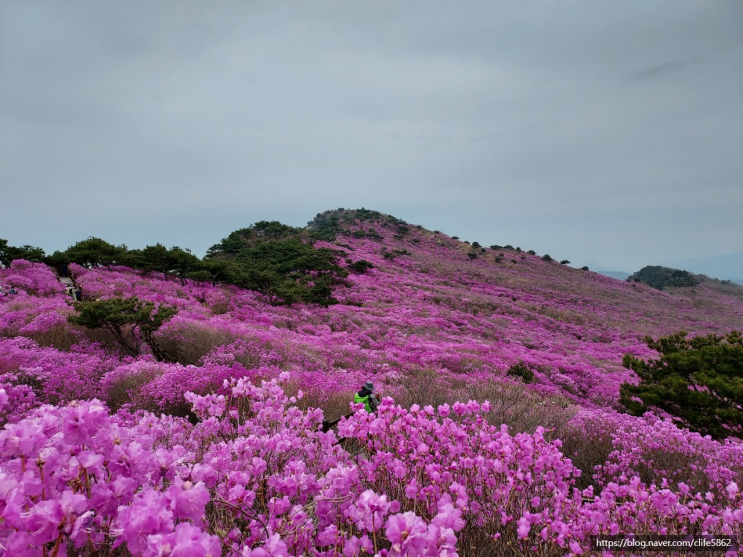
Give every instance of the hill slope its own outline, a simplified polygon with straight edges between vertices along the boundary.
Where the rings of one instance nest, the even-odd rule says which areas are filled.
[[[91,554],[275,555],[442,555],[587,554],[590,533],[683,534],[703,528],[711,534],[743,535],[743,505],[737,483],[743,476],[743,443],[713,441],[652,415],[633,417],[616,412],[619,385],[635,376],[621,365],[622,355],[653,356],[642,338],[686,330],[695,333],[723,332],[743,326],[743,304],[710,282],[666,292],[642,284],[623,282],[514,250],[472,245],[377,212],[331,211],[318,216],[300,236],[344,267],[332,286],[336,304],[271,305],[270,294],[227,283],[119,266],[68,267],[87,303],[73,309],[53,271],[43,264],[17,260],[0,272],[0,285],[19,291],[0,300],[0,471],[10,488],[4,496],[1,546],[18,555],[62,554],[80,549]],[[143,335],[130,337],[137,350],[123,353],[112,330],[74,325],[66,317],[99,301],[131,297],[178,312],[151,336],[171,361],[156,361]],[[235,261],[287,263],[305,258],[305,249],[254,251],[247,228],[234,237]],[[370,379],[385,397],[377,414],[359,410],[326,433],[321,409],[331,418],[347,414],[356,389]],[[298,279],[314,289],[314,263],[299,269]],[[282,269],[282,282],[298,269]]]
[[[177,345],[176,339],[186,333],[218,339],[254,336],[280,367],[306,376],[309,366],[351,390],[369,376],[376,376],[394,391],[403,376],[428,370],[452,383],[458,374],[474,374],[481,379],[504,377],[508,369],[521,361],[535,372],[535,388],[543,393],[563,395],[584,405],[615,406],[620,383],[631,379],[631,373],[620,365],[623,354],[646,355],[644,335],[663,336],[681,330],[702,334],[743,328],[743,303],[730,293],[735,286],[706,283],[665,293],[642,284],[623,282],[514,250],[478,247],[377,212],[340,210],[323,213],[308,224],[308,231],[326,240],[315,240],[315,248],[337,251],[351,273],[332,293],[340,303],[329,308],[313,306],[275,307],[267,304],[265,295],[231,286],[212,286],[191,280],[185,287],[152,273],[144,274],[124,268],[73,268],[77,283],[89,297],[134,294],[145,300],[169,303],[181,309],[179,314],[163,331],[174,352],[193,352],[177,357],[183,364],[199,364],[216,345],[205,340],[202,350]],[[2,305],[4,334],[19,333],[15,306]],[[26,310],[24,320],[34,322],[34,315],[49,310],[49,299],[36,310]],[[354,262],[367,261],[374,267],[354,271]],[[67,313],[63,298],[56,299],[58,313]],[[331,382],[317,387],[330,389]]]

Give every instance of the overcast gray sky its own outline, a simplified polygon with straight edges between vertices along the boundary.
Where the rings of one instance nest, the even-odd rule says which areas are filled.
[[[643,265],[743,251],[743,3],[739,0],[533,1],[313,1],[298,2],[144,1],[111,2],[0,0],[0,236],[15,244],[36,244],[51,252],[92,235],[134,247],[157,242],[191,248],[199,255],[229,232],[263,219],[303,226],[317,213],[335,207],[371,208],[481,244],[513,244],[581,264],[597,262],[614,269],[637,270]]]

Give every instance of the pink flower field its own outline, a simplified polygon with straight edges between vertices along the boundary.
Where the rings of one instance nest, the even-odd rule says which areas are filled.
[[[275,557],[301,556],[612,555],[590,549],[591,536],[623,533],[743,535],[743,444],[733,438],[720,442],[680,428],[664,415],[629,416],[618,402],[620,385],[637,379],[621,362],[625,353],[645,359],[654,355],[642,339],[675,333],[710,334],[743,329],[743,301],[705,283],[669,293],[579,270],[513,249],[481,249],[413,225],[404,235],[386,222],[353,222],[337,240],[314,245],[343,251],[346,262],[369,260],[374,268],[349,275],[333,292],[339,303],[326,308],[310,305],[273,306],[260,294],[228,285],[186,281],[123,267],[69,267],[86,300],[135,297],[179,310],[155,335],[176,363],[160,362],[144,348],[137,357],[122,354],[111,334],[69,323],[75,310],[52,268],[18,259],[0,273],[0,285],[19,291],[0,298],[0,533],[0,554],[12,556]],[[372,380],[383,399],[377,414],[350,404],[363,382]],[[518,363],[534,374],[529,385],[507,372]],[[322,423],[351,413],[356,412],[325,432]]]

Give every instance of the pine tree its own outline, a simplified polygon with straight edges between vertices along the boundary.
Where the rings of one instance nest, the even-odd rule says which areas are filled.
[[[743,338],[738,330],[723,336],[713,334],[687,339],[685,331],[655,341],[649,337],[645,339],[648,346],[659,353],[660,359],[641,360],[628,354],[623,359],[624,366],[633,370],[641,381],[636,385],[625,383],[620,387],[620,400],[631,413],[638,415],[655,408],[660,409],[674,416],[678,425],[717,439],[734,436],[743,438]]]

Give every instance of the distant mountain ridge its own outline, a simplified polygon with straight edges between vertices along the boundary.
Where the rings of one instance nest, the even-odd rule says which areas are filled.
[[[681,289],[693,288],[702,285],[721,295],[743,301],[743,285],[729,280],[721,280],[701,274],[697,274],[682,270],[661,266],[646,266],[626,279],[630,282],[640,282],[659,290],[668,290],[672,292]]]
[[[623,271],[606,271],[600,270],[595,272],[599,273],[598,274],[619,280],[625,280],[631,276],[631,274]]]
[[[701,274],[721,280],[730,280],[736,282],[743,283],[743,252],[714,256],[706,256],[688,259],[667,264],[666,266],[688,271],[697,274]]]

